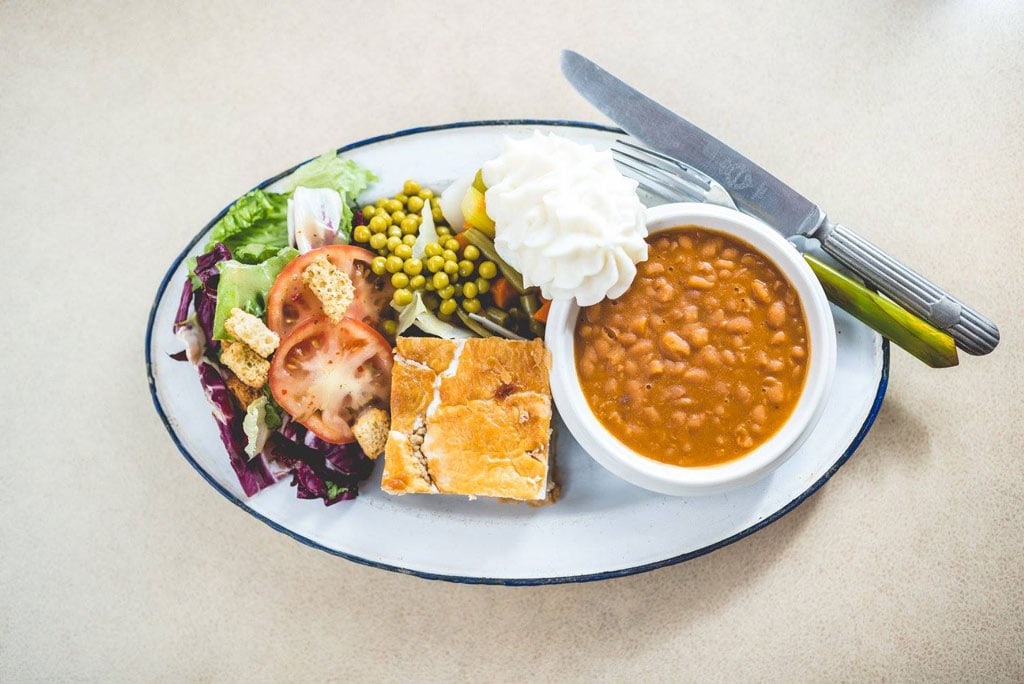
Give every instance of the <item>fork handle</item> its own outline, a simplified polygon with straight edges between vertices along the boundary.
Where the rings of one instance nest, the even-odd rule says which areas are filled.
[[[999,343],[999,330],[993,322],[969,306],[961,302],[916,272],[844,226],[832,223],[826,218],[814,234],[824,250],[885,295],[938,328],[949,333],[959,347],[969,354],[982,355],[991,352]]]

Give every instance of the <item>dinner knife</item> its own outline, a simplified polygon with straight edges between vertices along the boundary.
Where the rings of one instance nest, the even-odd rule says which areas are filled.
[[[566,78],[583,97],[627,132],[651,148],[699,168],[724,186],[742,211],[760,218],[786,237],[800,234],[817,239],[825,251],[880,292],[953,337],[959,347],[968,353],[978,355],[990,353],[999,342],[999,330],[993,322],[846,227],[831,221],[819,207],[753,162],[683,118],[643,94],[576,52],[564,50],[561,57],[561,68]]]

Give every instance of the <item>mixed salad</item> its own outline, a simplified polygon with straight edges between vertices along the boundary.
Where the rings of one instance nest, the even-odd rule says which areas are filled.
[[[627,246],[644,224],[632,186],[606,183],[609,172],[622,181],[608,155],[557,137],[537,135],[524,141],[507,141],[505,153],[450,185],[441,196],[409,179],[398,193],[360,206],[357,199],[377,179],[374,173],[332,151],[306,164],[278,183],[279,192],[256,189],[239,198],[213,227],[202,254],[191,259],[173,330],[186,348],[174,357],[195,364],[234,470],[247,496],[289,477],[300,499],[321,499],[327,505],[355,497],[388,439],[393,344],[397,335],[415,333],[452,339],[496,335],[515,338],[543,337],[551,295],[602,297],[635,274],[634,262],[643,257]],[[487,202],[494,202],[498,223],[488,214]]]
[[[358,496],[358,484],[369,476],[377,453],[370,453],[355,435],[360,418],[388,408],[392,343],[396,335],[412,331],[449,338],[488,336],[500,325],[510,335],[542,336],[546,302],[495,252],[493,226],[483,211],[466,202],[483,200],[481,180],[456,190],[469,200],[453,204],[461,232],[455,234],[434,191],[410,179],[399,193],[360,207],[355,201],[377,178],[372,172],[331,152],[302,166],[281,183],[280,193],[256,189],[237,200],[213,227],[202,254],[189,260],[189,276],[183,288],[173,332],[186,347],[174,357],[195,364],[233,468],[247,496],[289,477],[300,499],[321,499],[327,505]],[[334,276],[342,278],[341,293],[311,281],[310,273],[320,268],[328,282]],[[480,227],[467,224],[463,216],[463,203],[468,214]],[[337,304],[340,313],[332,318],[330,309]]]
[[[228,329],[233,310],[268,322],[288,339],[292,328],[318,313],[319,302],[295,298],[289,289],[273,289],[280,276],[296,270],[299,261],[318,248],[348,241],[352,225],[352,201],[376,178],[373,173],[330,152],[304,165],[283,182],[282,192],[251,191],[235,202],[214,226],[203,254],[189,261],[189,275],[182,292],[173,332],[185,343],[185,350],[176,356],[195,363],[232,466],[247,496],[290,476],[300,498],[323,500],[327,505],[357,496],[359,482],[368,477],[373,465],[354,440],[325,439],[295,418],[305,410],[287,411],[273,395],[272,384],[288,384],[287,372],[278,382],[247,382],[224,363],[224,350],[239,343]],[[355,254],[342,253],[334,257],[353,274],[362,310],[354,312],[369,320],[357,322],[369,329],[380,358],[390,358],[390,345],[371,328],[391,293],[369,271],[356,268],[357,260],[373,257],[356,248],[339,245],[340,250],[355,250]],[[318,330],[306,325],[300,339],[309,340]]]

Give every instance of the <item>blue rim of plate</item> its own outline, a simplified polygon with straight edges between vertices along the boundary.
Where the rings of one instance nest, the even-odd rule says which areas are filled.
[[[152,370],[151,352],[153,328],[157,309],[175,271],[205,233],[227,212],[232,200],[198,233],[178,255],[162,279],[149,315],[145,340],[145,362],[150,393],[156,410],[172,440],[182,455],[204,480],[229,501],[275,530],[305,545],[366,566],[427,579],[458,583],[515,586],[529,586],[598,581],[637,574],[677,564],[706,554],[740,540],[778,520],[801,504],[829,480],[857,449],[872,426],[882,405],[888,384],[890,349],[889,341],[882,338],[883,363],[877,392],[865,421],[846,450],[827,472],[802,493],[772,515],[733,535],[708,546],[663,560],[619,570],[546,578],[508,578],[449,575],[419,571],[378,562],[329,548],[286,528],[252,509],[218,483],[201,467],[179,439],[160,403]],[[341,153],[383,141],[436,131],[489,126],[556,126],[588,129],[626,135],[621,129],[600,124],[567,120],[521,119],[469,121],[411,128],[369,138],[338,148],[336,152]],[[264,188],[289,174],[310,160],[306,160],[262,182],[252,189]]]

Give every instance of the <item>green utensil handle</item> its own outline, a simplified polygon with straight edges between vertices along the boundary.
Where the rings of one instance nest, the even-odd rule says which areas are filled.
[[[818,278],[829,300],[920,360],[934,368],[952,367],[958,364],[957,350],[953,337],[811,255],[803,254],[805,259]]]

